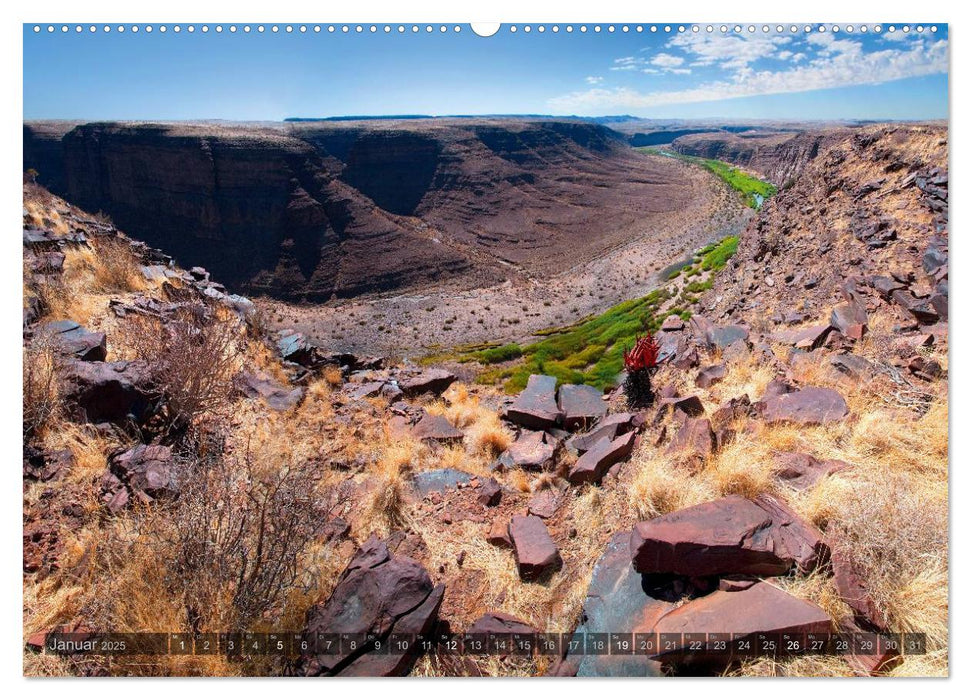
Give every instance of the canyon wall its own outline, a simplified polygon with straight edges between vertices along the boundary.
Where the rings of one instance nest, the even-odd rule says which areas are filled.
[[[597,124],[570,121],[466,119],[353,122],[303,122],[284,124],[27,123],[24,127],[24,167],[37,169],[41,183],[78,206],[110,215],[120,228],[174,255],[185,266],[202,265],[237,291],[308,301],[411,288],[456,279],[469,286],[500,282],[517,269],[525,274],[555,272],[620,244],[658,220],[683,208],[698,193],[684,192],[678,165],[632,152],[621,135]]]

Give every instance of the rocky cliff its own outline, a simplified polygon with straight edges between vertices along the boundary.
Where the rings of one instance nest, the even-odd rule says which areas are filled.
[[[833,128],[828,130],[793,133],[763,132],[757,131],[742,133],[713,133],[691,134],[679,137],[672,142],[672,148],[679,153],[729,162],[758,173],[780,187],[795,180],[812,160],[823,150],[851,133],[849,129]]]
[[[31,123],[24,126],[24,168],[36,168],[44,185],[87,210],[108,213],[119,226],[172,253],[185,265],[202,265],[240,291],[308,301],[414,287],[456,278],[473,285],[502,281],[514,269],[529,273],[563,269],[642,233],[639,226],[687,206],[694,195],[680,187],[678,167],[632,153],[620,136],[602,126],[584,123],[494,119],[490,120],[428,120],[250,125],[111,123],[73,124]]]

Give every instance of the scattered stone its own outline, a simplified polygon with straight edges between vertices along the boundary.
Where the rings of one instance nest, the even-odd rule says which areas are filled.
[[[841,332],[844,336],[853,340],[860,340],[867,330],[868,318],[866,310],[860,303],[852,301],[833,308],[830,319],[830,324]]]
[[[839,460],[829,460],[821,461],[810,455],[802,453],[783,452],[776,455],[774,459],[775,464],[774,471],[776,478],[786,485],[797,491],[802,491],[811,487],[821,479],[825,477],[850,468],[850,465]]]
[[[864,578],[857,572],[850,557],[841,548],[836,548],[833,553],[831,561],[833,572],[833,578],[837,591],[842,599],[853,611],[857,622],[870,629],[887,630],[888,626],[887,619],[867,591]]]
[[[603,438],[612,440],[619,435],[626,433],[635,428],[635,423],[643,420],[641,415],[630,413],[616,413],[607,416],[588,432],[571,437],[566,444],[567,448],[581,454],[587,451]]]
[[[706,418],[687,418],[668,446],[667,453],[678,454],[683,460],[696,467],[700,466],[715,450],[715,438],[710,421]]]
[[[306,390],[303,386],[292,389],[286,388],[264,373],[257,373],[246,370],[242,370],[234,379],[234,387],[244,396],[251,399],[262,398],[270,409],[277,411],[286,411],[299,404],[305,395]]]
[[[724,379],[727,375],[727,369],[725,364],[717,364],[705,368],[700,371],[696,378],[696,385],[701,388],[707,389]]]
[[[686,397],[679,397],[663,398],[658,402],[662,409],[666,407],[670,406],[676,414],[680,412],[689,417],[696,417],[704,414],[704,406],[701,400],[698,396],[693,395]]]
[[[573,431],[588,427],[607,413],[607,404],[603,399],[600,391],[590,385],[575,385],[567,384],[560,387],[558,394],[558,405],[562,417],[564,430]]]
[[[841,353],[841,354],[829,356],[828,360],[831,365],[840,372],[854,379],[863,379],[874,375],[876,371],[875,366],[868,360],[858,355],[850,353]]]
[[[560,445],[559,441],[544,432],[538,431],[523,431],[520,435],[499,458],[499,462],[507,469],[518,467],[531,471],[549,471],[555,464]]]
[[[558,550],[542,520],[534,516],[514,516],[509,525],[509,535],[514,551],[516,561],[521,579],[525,581],[535,581],[541,579],[562,567],[562,561]]]
[[[146,419],[150,410],[160,397],[154,388],[148,364],[139,361],[101,362],[75,361],[68,364],[63,379],[65,404],[74,419],[94,423],[105,422],[119,424],[131,422],[140,424]]]
[[[743,326],[737,325],[727,325],[725,326],[715,326],[708,330],[707,335],[707,340],[710,345],[722,350],[738,340],[747,340],[749,333],[748,329]]]
[[[29,445],[25,445],[23,453],[23,477],[40,481],[48,481],[68,472],[75,462],[71,450],[39,450]]]
[[[176,478],[176,467],[171,447],[159,445],[148,445],[140,444],[128,449],[113,453],[109,458],[109,470],[102,479],[102,500],[112,514],[117,514],[129,504],[133,497],[146,503],[158,499],[173,498],[178,496],[180,490]]]
[[[404,395],[410,399],[426,393],[441,395],[456,379],[455,375],[445,370],[437,369],[431,369],[413,377],[399,381],[399,386]]]
[[[527,511],[529,515],[533,515],[546,520],[552,518],[562,499],[562,494],[557,490],[548,488],[541,490],[533,495],[530,499],[527,505]]]
[[[766,423],[790,423],[802,425],[819,425],[841,420],[847,416],[849,411],[846,402],[840,394],[831,389],[816,387],[808,387],[800,390],[763,400],[762,416]]]
[[[685,328],[685,322],[681,317],[675,314],[671,314],[665,318],[661,326],[660,330],[667,332],[680,331]]]
[[[66,320],[46,323],[37,329],[35,337],[50,337],[58,351],[65,355],[70,355],[85,361],[105,361],[107,353],[107,339],[104,333],[91,332],[74,321]]]
[[[537,633],[536,629],[527,623],[513,616],[498,612],[487,612],[477,619],[465,633],[470,634],[497,635],[532,635]]]
[[[386,544],[373,535],[363,545],[348,565],[326,602],[313,606],[308,613],[304,638],[315,639],[318,633],[335,634],[373,635],[375,639],[386,641],[391,634],[411,635],[431,634],[438,620],[438,613],[444,594],[444,586],[434,586],[426,570],[417,562],[407,557],[391,555]],[[403,652],[385,643],[380,653],[374,653],[372,645],[362,644],[352,651],[342,644],[338,651],[301,657],[296,671],[302,676],[375,676],[408,675],[421,652],[420,645],[414,644]]]
[[[734,574],[769,576],[787,574],[794,566],[804,573],[810,571],[827,560],[829,550],[820,533],[775,499],[765,496],[754,501],[734,495],[678,511],[635,525],[631,538],[634,567],[643,574],[670,573],[691,576]]]
[[[464,433],[453,426],[444,415],[426,413],[411,430],[411,434],[415,439],[424,440],[446,444],[460,444],[464,437]]]
[[[478,502],[487,507],[494,507],[500,504],[502,493],[502,489],[499,483],[495,479],[490,477],[482,482],[479,488],[479,494],[477,498]]]
[[[505,417],[512,422],[530,429],[539,430],[554,427],[563,417],[556,401],[556,378],[548,375],[530,375],[526,387],[507,410]]]
[[[607,471],[614,465],[628,458],[633,450],[636,437],[636,433],[631,432],[611,440],[603,438],[579,458],[569,472],[569,480],[571,484],[594,483],[599,483]]]
[[[512,541],[509,535],[509,527],[508,523],[497,519],[492,524],[485,540],[491,545],[503,548],[512,548]]]
[[[380,396],[385,386],[385,382],[381,381],[374,381],[372,382],[365,382],[352,387],[348,390],[347,395],[352,400],[358,400]]]
[[[733,398],[723,404],[712,413],[711,422],[713,429],[719,430],[737,421],[750,416],[752,413],[752,404],[747,394],[743,394],[742,396]]]
[[[468,484],[474,475],[459,470],[447,468],[418,472],[413,478],[414,486],[422,498],[426,497],[433,492],[444,493],[446,489],[456,489],[461,484]]]
[[[771,339],[776,342],[793,346],[798,349],[811,350],[822,347],[833,328],[828,324],[820,324],[794,330],[789,330],[777,331],[771,335]]]

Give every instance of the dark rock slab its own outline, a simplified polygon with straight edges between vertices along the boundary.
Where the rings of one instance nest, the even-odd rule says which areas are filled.
[[[563,417],[563,429],[573,431],[588,427],[607,413],[607,405],[598,389],[588,385],[573,385],[568,384],[560,386],[558,394],[558,405]]]
[[[658,403],[661,408],[671,407],[675,413],[680,412],[687,416],[693,417],[703,415],[704,413],[704,406],[701,400],[698,396],[692,395],[693,396],[662,398]]]
[[[672,440],[667,449],[668,453],[678,455],[682,458],[698,465],[715,452],[715,436],[710,421],[706,418],[687,418]]]
[[[870,629],[887,630],[888,624],[886,617],[868,592],[864,578],[859,572],[845,548],[837,547],[833,553],[831,561],[834,583],[838,593],[844,602],[852,609],[857,622]]]
[[[575,631],[577,635],[614,633],[620,631],[636,633],[648,633],[653,631],[658,620],[675,607],[673,603],[658,597],[647,579],[634,569],[631,562],[630,531],[616,533],[609,542],[604,553],[595,565],[583,605],[580,624]],[[591,677],[637,677],[661,675],[660,663],[639,655],[588,655],[579,650],[572,654],[567,652],[555,672],[559,675]]]
[[[587,451],[603,438],[612,440],[619,435],[629,432],[633,429],[640,419],[639,414],[629,413],[615,413],[607,416],[597,423],[595,427],[585,433],[575,435],[566,441],[566,447],[580,454]]]
[[[517,565],[521,579],[525,581],[535,581],[544,578],[559,569],[563,564],[558,550],[542,520],[534,516],[514,516],[509,524],[509,536],[513,547]]]
[[[877,368],[868,360],[858,355],[850,353],[842,353],[829,356],[829,363],[840,372],[854,379],[861,379],[872,376],[875,374]]]
[[[747,340],[749,332],[746,327],[739,325],[727,325],[723,326],[715,326],[709,329],[706,335],[708,343],[712,346],[721,349],[725,348],[737,341],[742,340]]]
[[[95,423],[105,422],[123,424],[132,421],[139,424],[144,421],[160,396],[153,385],[150,369],[146,363],[138,361],[103,362],[75,361],[68,364],[63,377],[64,398],[67,409],[72,418]]]
[[[60,354],[73,356],[80,360],[91,361],[105,361],[107,353],[106,334],[90,331],[74,321],[66,320],[46,323],[40,326],[36,332],[35,337],[50,337]]]
[[[831,389],[816,387],[808,387],[803,389],[764,400],[762,411],[763,420],[768,423],[791,423],[801,425],[819,425],[841,420],[847,416],[849,411],[846,402],[839,393]]]
[[[667,332],[676,331],[682,331],[685,327],[685,322],[681,317],[675,314],[668,315],[662,323],[660,330]]]
[[[747,393],[739,397],[735,397],[724,403],[712,413],[711,420],[712,429],[719,430],[736,421],[747,417],[752,414],[752,405]]]
[[[357,400],[379,396],[382,392],[385,386],[385,382],[381,381],[374,381],[358,384],[348,389],[347,394],[350,399]]]
[[[456,379],[455,375],[445,370],[439,369],[432,369],[410,378],[399,380],[399,387],[406,397],[413,398],[428,393],[440,396]]]
[[[559,490],[548,488],[539,491],[532,495],[527,505],[528,514],[541,518],[545,520],[553,517],[558,507],[563,499],[563,494]]]
[[[373,536],[363,544],[341,576],[334,590],[325,602],[314,606],[308,613],[304,638],[315,639],[317,633],[369,635],[386,642],[391,634],[428,634],[437,623],[439,610],[444,593],[444,586],[434,587],[428,573],[418,562],[403,556],[392,556],[385,542]],[[362,645],[354,650],[341,648],[335,652],[304,656],[298,661],[297,672],[301,675],[373,676],[407,675],[422,651],[417,643],[403,653],[385,644],[382,653],[375,654],[371,645]]]
[[[771,339],[775,342],[793,346],[799,349],[812,350],[823,346],[828,336],[833,329],[832,325],[826,324],[820,324],[793,330],[776,331],[771,335]]]
[[[919,299],[913,296],[910,292],[903,290],[898,290],[892,293],[891,299],[907,311],[922,325],[931,325],[937,322],[940,318],[940,313],[930,303],[928,299]]]
[[[859,302],[853,301],[837,306],[831,311],[830,324],[841,332],[844,336],[853,340],[860,340],[867,330],[868,318],[866,310]]]
[[[739,496],[729,496],[636,524],[631,535],[631,549],[635,568],[642,573],[658,574],[670,573],[688,576],[705,576],[727,574],[742,574],[762,576],[783,575],[795,567],[802,571],[810,571],[827,559],[829,550],[820,533],[775,499],[761,496],[756,502]]]
[[[636,437],[636,433],[631,432],[611,440],[603,438],[589,450],[580,456],[570,471],[568,477],[571,484],[598,483],[612,466],[627,459],[633,450]]]
[[[541,430],[554,427],[562,418],[562,414],[556,400],[556,378],[548,375],[531,375],[525,388],[506,411],[505,417],[512,422],[530,429]]]
[[[477,497],[478,502],[487,507],[495,507],[500,503],[502,496],[502,488],[498,481],[493,478],[484,479],[479,488],[479,493]]]
[[[452,425],[444,415],[426,413],[411,430],[412,436],[420,440],[427,440],[447,444],[453,444],[460,443],[464,437],[464,433]]]
[[[69,450],[40,450],[26,444],[23,454],[23,474],[24,478],[42,481],[48,481],[68,472],[74,463],[73,453]]]

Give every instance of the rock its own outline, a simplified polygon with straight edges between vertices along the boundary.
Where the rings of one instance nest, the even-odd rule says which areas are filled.
[[[676,454],[696,467],[700,466],[715,450],[715,437],[709,420],[705,418],[687,418],[667,448],[667,453]]]
[[[606,436],[579,458],[571,469],[568,477],[571,484],[598,483],[610,467],[628,458],[633,450],[636,434],[631,432],[609,441]]]
[[[587,451],[603,438],[612,440],[619,435],[633,430],[635,423],[640,417],[632,413],[616,413],[607,416],[588,432],[571,437],[566,443],[567,448],[575,451],[580,454]]]
[[[513,547],[517,565],[521,579],[525,581],[535,581],[543,578],[562,567],[562,561],[558,550],[542,520],[534,516],[514,516],[509,524],[509,536]]]
[[[861,340],[867,329],[868,317],[865,308],[857,302],[852,301],[833,308],[830,319],[830,324],[837,329],[845,336],[853,340]]]
[[[832,620],[826,612],[814,604],[795,597],[766,582],[759,582],[743,590],[732,592],[718,590],[706,596],[689,601],[661,617],[654,630],[658,634],[683,634],[703,630],[709,634],[730,634],[733,640],[750,639],[754,650],[758,634],[829,634],[833,628]],[[685,645],[670,650],[659,649],[658,657],[668,661],[683,660],[692,654]],[[727,663],[727,656],[719,658],[704,653],[694,659],[702,663]]]
[[[509,534],[509,527],[508,523],[501,520],[495,520],[492,524],[485,540],[491,545],[503,548],[512,548],[512,543]]]
[[[413,483],[420,496],[424,498],[433,492],[444,493],[446,489],[455,489],[461,484],[468,484],[474,475],[459,470],[448,468],[419,472],[413,476]]]
[[[348,397],[352,400],[358,400],[380,396],[385,386],[385,382],[381,381],[374,381],[372,382],[365,382],[352,387],[347,392]]]
[[[285,332],[277,342],[278,351],[284,360],[298,364],[305,367],[312,368],[318,364],[318,354],[316,346],[310,343],[303,334],[298,332],[290,333]]]
[[[516,617],[498,612],[487,612],[477,619],[467,630],[466,634],[495,635],[532,635],[538,633],[535,628]]]
[[[444,586],[434,587],[428,573],[418,562],[403,556],[391,556],[385,543],[373,535],[363,545],[348,565],[326,602],[315,605],[308,613],[304,638],[315,639],[318,633],[333,634],[373,635],[376,639],[386,641],[391,634],[409,635],[431,634],[438,620],[438,613],[444,593]],[[361,644],[354,651],[343,647],[331,654],[321,653],[301,657],[296,670],[301,675],[374,676],[407,675],[422,651],[420,645],[413,643],[406,652],[401,652],[385,643],[380,654],[373,653],[373,646]]]
[[[727,374],[727,369],[725,364],[717,364],[705,368],[700,371],[696,378],[696,385],[701,388],[707,389],[724,379]]]
[[[580,623],[575,632],[577,635],[614,633],[620,631],[635,633],[652,633],[658,619],[674,608],[674,603],[663,599],[650,583],[649,579],[636,572],[631,563],[630,531],[614,534],[594,568],[583,605]],[[558,666],[557,675],[594,677],[641,676],[661,676],[660,664],[639,655],[602,655],[584,654],[581,648],[570,654],[565,648],[563,662]]]
[[[123,424],[132,421],[139,425],[147,418],[150,410],[159,399],[159,394],[153,385],[148,365],[141,361],[99,362],[74,361],[67,365],[63,378],[65,404],[72,418],[93,423],[105,422]]]
[[[667,573],[689,576],[705,576],[727,574],[770,576],[786,574],[794,567],[805,573],[810,571],[827,560],[829,550],[820,533],[775,499],[765,496],[754,501],[738,496],[730,496],[684,509],[635,525],[630,544],[635,569],[644,574]]]
[[[858,355],[850,353],[841,353],[841,354],[829,356],[829,363],[840,372],[854,379],[861,379],[873,376],[876,371],[876,367],[868,360]]]
[[[909,312],[921,325],[932,325],[940,319],[940,313],[926,300],[916,298],[909,292],[902,290],[898,290],[892,293],[892,300]]]
[[[74,463],[73,453],[69,450],[39,450],[29,445],[25,445],[23,452],[23,478],[35,479],[41,481],[48,481],[61,475],[70,470]]]
[[[557,381],[555,377],[544,375],[530,375],[526,387],[507,410],[505,416],[507,420],[530,429],[541,430],[554,427],[563,417],[556,401],[556,385]]]
[[[460,444],[464,437],[464,433],[453,426],[444,415],[426,413],[411,430],[411,434],[415,439],[424,440],[446,444]]]
[[[680,331],[685,328],[685,322],[681,317],[675,314],[671,314],[665,318],[661,326],[660,330],[667,332]]]
[[[822,346],[825,342],[829,334],[834,329],[828,324],[820,324],[799,329],[778,331],[771,335],[771,339],[776,342],[793,346],[799,349],[812,350]]]
[[[67,320],[46,323],[39,327],[36,332],[35,337],[50,337],[60,354],[71,355],[81,360],[90,361],[105,361],[107,353],[106,334],[89,331],[74,321]]]
[[[553,517],[562,499],[562,494],[558,490],[547,488],[540,491],[532,495],[527,505],[527,513],[545,520]]]
[[[766,423],[790,423],[802,425],[819,425],[841,420],[848,415],[848,407],[842,396],[834,390],[816,387],[808,387],[803,389],[764,400],[762,416]]]
[[[708,344],[716,348],[723,349],[735,342],[739,340],[747,340],[749,333],[748,329],[743,326],[737,325],[728,325],[724,326],[716,326],[709,329],[706,335]]]
[[[864,578],[858,573],[851,559],[842,548],[838,547],[833,552],[831,560],[834,584],[842,600],[853,610],[855,619],[867,629],[888,630],[888,620],[867,591]]]
[[[257,373],[246,370],[242,370],[233,380],[234,387],[244,396],[251,399],[262,398],[268,407],[276,411],[286,411],[299,404],[302,400],[306,391],[302,386],[289,390],[264,373]]]
[[[102,500],[112,514],[117,514],[128,505],[133,496],[146,503],[157,499],[176,498],[180,491],[177,479],[177,469],[170,446],[139,444],[129,449],[113,453],[109,458],[109,471],[102,480]]]
[[[808,489],[821,479],[832,474],[848,469],[850,465],[838,460],[831,460],[821,461],[810,455],[802,453],[783,452],[776,455],[774,459],[775,463],[774,470],[776,478],[786,485],[795,490],[800,491]]]
[[[743,394],[742,396],[733,398],[723,404],[712,413],[711,422],[713,429],[719,430],[737,421],[750,416],[752,412],[752,404],[747,394]]]
[[[552,469],[555,464],[560,444],[557,440],[546,433],[538,431],[523,431],[520,435],[498,459],[507,468],[519,467],[531,471],[546,471]]]
[[[680,412],[690,417],[699,416],[704,414],[704,406],[701,400],[698,396],[693,395],[686,397],[679,397],[663,398],[659,401],[659,405],[663,408],[668,406],[672,407],[675,413]]]
[[[607,404],[603,399],[600,391],[591,386],[566,384],[561,386],[558,393],[558,402],[559,410],[562,415],[563,428],[571,432],[591,425],[607,413]]]
[[[903,285],[890,277],[884,276],[874,276],[871,280],[871,285],[884,299],[889,300],[894,292],[903,288]]]
[[[917,355],[909,359],[907,365],[908,370],[915,376],[926,381],[931,381],[939,378],[944,375],[944,370],[938,361],[933,359],[929,360],[921,356]]]
[[[502,493],[502,489],[499,483],[493,478],[488,478],[482,482],[479,488],[479,494],[477,497],[478,502],[487,507],[494,507],[500,504]]]
[[[794,388],[784,381],[780,379],[772,379],[766,387],[762,402],[769,401],[767,400],[791,393],[796,390]]]
[[[456,379],[455,375],[445,370],[439,369],[427,370],[416,376],[399,381],[399,387],[406,397],[413,398],[423,394],[429,393],[440,396]]]

